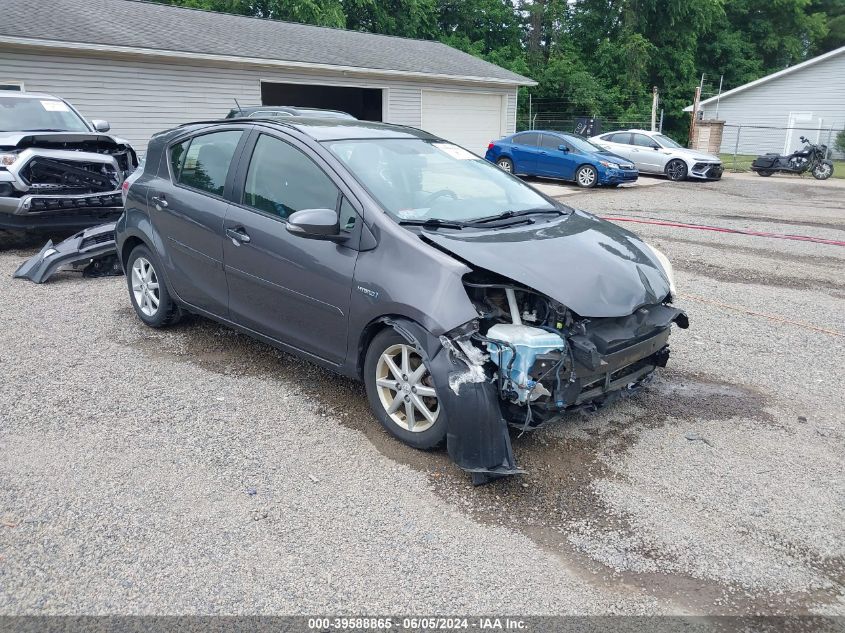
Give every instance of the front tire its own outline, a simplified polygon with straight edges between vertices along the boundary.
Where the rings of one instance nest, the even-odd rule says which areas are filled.
[[[584,188],[594,188],[598,182],[598,174],[596,169],[590,165],[582,165],[576,172],[575,177],[575,181],[578,186]]]
[[[499,168],[509,173],[514,173],[514,165],[512,160],[506,157],[498,159],[496,163]]]
[[[416,347],[392,329],[386,329],[375,336],[368,347],[364,368],[364,382],[371,409],[378,420],[390,434],[412,447],[424,450],[431,449],[442,443],[446,437],[447,421],[428,367]]]
[[[172,299],[165,283],[160,273],[161,267],[157,259],[145,245],[138,245],[131,252],[127,261],[126,270],[126,278],[131,302],[137,315],[147,326],[155,328],[165,327],[178,321],[179,315],[179,308]]]
[[[688,169],[686,164],[683,160],[677,159],[673,159],[666,165],[665,172],[668,178],[673,181],[681,181],[686,180],[688,173]]]
[[[833,166],[827,163],[821,163],[816,165],[812,171],[813,177],[818,180],[826,180],[833,175]]]

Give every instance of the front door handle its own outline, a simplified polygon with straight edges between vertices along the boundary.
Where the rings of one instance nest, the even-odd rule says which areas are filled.
[[[168,203],[164,196],[151,196],[151,200],[154,204],[158,210],[168,207]]]
[[[232,240],[233,244],[238,245],[242,243],[249,243],[251,239],[243,227],[238,227],[236,228],[227,228],[225,232],[228,237]]]

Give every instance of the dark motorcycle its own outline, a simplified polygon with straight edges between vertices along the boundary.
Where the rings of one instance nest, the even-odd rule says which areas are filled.
[[[771,153],[759,156],[751,165],[751,169],[761,176],[767,177],[777,172],[797,174],[802,174],[808,171],[812,173],[813,177],[819,180],[825,180],[831,177],[834,169],[832,161],[827,159],[828,146],[821,144],[814,144],[801,135],[800,140],[807,146],[789,155],[782,155]]]

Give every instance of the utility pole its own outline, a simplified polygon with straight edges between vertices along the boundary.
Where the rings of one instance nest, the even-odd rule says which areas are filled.
[[[715,115],[715,119],[718,120],[718,115],[721,95],[723,83],[723,74],[720,78],[719,90],[718,91],[716,104]]]
[[[653,95],[651,113],[651,130],[652,132],[656,131],[656,122],[658,103],[659,98],[658,95],[658,89],[655,85],[653,88]]]
[[[691,119],[688,146],[692,146],[696,124],[698,119],[698,113],[701,91],[701,86],[696,87],[693,106],[691,114]]]

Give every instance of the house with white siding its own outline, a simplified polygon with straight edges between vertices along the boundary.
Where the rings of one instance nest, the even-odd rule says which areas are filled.
[[[726,153],[753,154],[768,152],[791,152],[801,147],[800,137],[804,136],[812,141],[827,144],[832,151],[837,132],[845,128],[845,46],[725,92],[719,96],[706,99],[699,104],[700,119],[725,121],[721,152]],[[684,111],[692,111],[693,106],[688,106]]]
[[[106,119],[114,132],[143,151],[151,134],[189,121],[224,118],[237,101],[241,106],[286,105],[344,110],[359,118],[420,127],[483,155],[489,141],[515,131],[517,89],[536,82],[438,42],[402,38],[217,13],[132,0],[3,0],[0,24],[0,89],[51,93],[72,102],[88,119]]]

